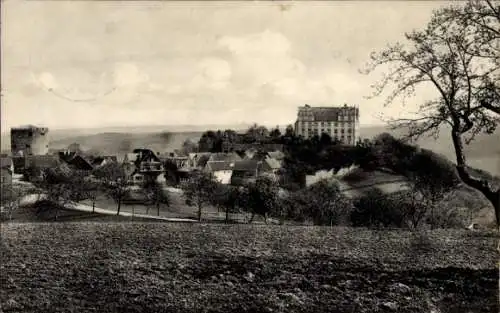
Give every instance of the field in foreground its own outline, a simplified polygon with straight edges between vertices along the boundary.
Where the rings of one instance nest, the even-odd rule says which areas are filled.
[[[204,225],[137,223],[12,223],[2,225],[1,247],[0,308],[5,312],[268,312],[433,312],[498,312],[497,236],[490,233],[472,233],[464,231],[435,231],[422,235],[401,231],[375,231],[345,228],[297,227],[239,225]]]

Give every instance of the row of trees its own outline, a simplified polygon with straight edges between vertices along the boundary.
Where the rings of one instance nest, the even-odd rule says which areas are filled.
[[[114,163],[110,163],[96,169],[90,173],[58,167],[41,170],[33,168],[28,169],[25,176],[35,187],[35,191],[44,197],[38,203],[39,208],[37,213],[41,213],[44,209],[55,209],[55,218],[57,219],[60,210],[74,205],[78,202],[85,200],[91,200],[94,213],[97,199],[102,195],[111,198],[116,203],[117,215],[120,214],[122,205],[126,200],[131,199],[132,186],[128,181],[124,168],[118,164]],[[154,177],[149,177],[144,182],[139,190],[142,195],[143,203],[147,205],[147,212],[152,207],[156,208],[158,216],[160,213],[160,207],[164,205],[169,206],[170,200],[168,195]]]
[[[215,153],[223,151],[223,143],[238,144],[267,143],[284,144],[287,138],[294,136],[293,126],[288,125],[283,135],[278,126],[272,129],[269,129],[261,125],[255,124],[248,128],[248,129],[244,134],[240,135],[234,130],[227,129],[223,131],[219,130],[215,131],[211,130],[204,132],[201,137],[198,144],[200,152],[213,152]]]
[[[181,186],[188,205],[196,206],[198,210],[198,218],[201,222],[202,216],[202,209],[207,205],[215,206],[225,211],[226,215],[226,222],[229,222],[229,214],[239,212],[249,212],[253,214],[249,222],[253,221],[255,215],[262,215],[267,223],[267,216],[278,208],[279,190],[278,184],[273,180],[267,177],[261,177],[254,182],[244,186],[239,186],[225,185],[218,182],[211,173],[201,172],[196,172],[186,181]]]
[[[277,182],[265,177],[261,177],[246,186],[240,187],[219,184],[209,173],[198,172],[183,184],[187,203],[198,208],[198,218],[201,222],[203,208],[209,204],[223,209],[226,214],[226,222],[229,222],[229,214],[239,212],[251,213],[250,224],[253,220],[255,215],[261,215],[267,223],[268,216],[279,219],[282,223],[286,220],[302,223],[311,222],[315,225],[347,225],[369,227],[383,227],[418,228],[423,226],[438,227],[452,227],[463,226],[466,221],[454,208],[448,205],[447,200],[453,194],[454,190],[444,188],[438,189],[423,177],[413,182],[408,190],[388,195],[376,190],[370,191],[363,196],[354,200],[347,198],[341,190],[338,183],[333,180],[322,180],[306,188],[294,191],[283,192]]]

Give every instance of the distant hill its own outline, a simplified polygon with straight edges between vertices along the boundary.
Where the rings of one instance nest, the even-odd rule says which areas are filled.
[[[78,143],[83,151],[93,151],[97,153],[122,156],[136,148],[148,148],[156,152],[165,152],[180,148],[187,139],[197,143],[203,132],[166,132],[144,133],[121,133],[109,132],[92,135],[73,137],[52,141],[49,148],[58,149],[62,149],[73,143]]]

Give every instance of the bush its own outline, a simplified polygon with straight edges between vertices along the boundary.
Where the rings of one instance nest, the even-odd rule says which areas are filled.
[[[368,191],[368,193],[355,201],[353,210],[350,216],[350,219],[353,226],[366,227],[397,227],[399,228],[407,226],[404,212],[401,201],[398,197],[391,195],[386,195],[377,189]]]
[[[346,198],[342,194],[337,183],[330,180],[322,180],[307,188],[294,193],[288,198],[284,202],[287,218],[296,221],[303,222],[310,219],[315,225],[345,225],[349,223],[349,219],[352,203]]]

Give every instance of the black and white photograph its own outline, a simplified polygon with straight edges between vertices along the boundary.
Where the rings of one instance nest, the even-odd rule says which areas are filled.
[[[374,313],[500,313],[500,0],[413,1],[287,0],[278,1],[1,0],[1,98],[0,313],[75,313],[86,312],[121,313]]]

